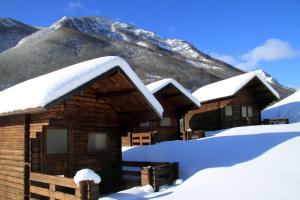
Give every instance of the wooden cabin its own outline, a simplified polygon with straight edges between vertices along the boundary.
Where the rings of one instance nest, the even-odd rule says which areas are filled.
[[[0,92],[0,199],[28,199],[33,196],[31,192],[48,195],[61,195],[61,193],[55,193],[55,186],[50,186],[50,190],[33,188],[33,182],[45,183],[50,180],[54,182],[56,176],[65,177],[73,177],[78,170],[88,168],[97,172],[102,177],[101,191],[116,191],[120,182],[121,144],[121,134],[130,131],[141,122],[161,119],[163,109],[125,61],[118,57],[103,57],[74,65],[24,82]],[[69,180],[58,180],[57,184],[70,184]],[[72,199],[64,196],[58,199]],[[46,174],[54,176],[41,176]]]
[[[210,131],[242,126],[261,124],[261,110],[274,101],[279,99],[279,94],[274,90],[270,84],[265,81],[262,77],[255,72],[251,72],[244,74],[207,85],[195,91],[193,94],[201,103],[201,107],[195,110],[189,111],[185,118],[185,129],[190,129],[194,131],[199,130]]]
[[[180,127],[180,121],[186,113],[190,110],[199,108],[200,102],[189,92],[180,84],[176,81],[172,79],[164,79],[147,85],[147,87],[150,91],[160,103],[164,109],[163,118],[162,120],[149,120],[141,122],[134,130],[125,137],[122,138],[122,146],[138,145],[149,144],[164,141],[180,139],[181,134]],[[147,138],[150,140],[147,143]]]

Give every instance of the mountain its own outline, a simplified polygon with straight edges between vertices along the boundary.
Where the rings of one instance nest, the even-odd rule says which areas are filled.
[[[10,48],[15,46],[20,40],[29,35],[39,30],[33,27],[22,23],[10,18],[0,18],[0,53]]]
[[[191,44],[182,40],[163,38],[152,32],[143,30],[128,24],[115,21],[102,17],[65,17],[55,23],[50,27],[42,29],[20,40],[18,44],[0,54],[0,89],[4,89],[12,85],[28,79],[34,77],[65,67],[72,64],[98,57],[111,55],[123,57],[134,69],[139,76],[143,79],[145,83],[149,83],[165,77],[175,78],[186,87],[192,91],[204,85],[240,74],[244,72],[222,61],[215,59],[200,51]],[[294,91],[283,87],[277,83],[273,83],[280,89],[281,96],[287,96]]]

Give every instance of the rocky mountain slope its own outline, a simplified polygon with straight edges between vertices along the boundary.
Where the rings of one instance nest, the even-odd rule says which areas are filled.
[[[10,18],[0,18],[0,53],[10,48],[15,46],[20,40],[29,35],[39,30],[33,27],[22,23]]]
[[[33,77],[44,74],[63,67],[79,62],[102,56],[114,55],[122,57],[127,60],[141,78],[147,83],[163,78],[168,77],[175,78],[189,89],[194,90],[203,85],[236,75],[244,72],[222,61],[215,59],[204,53],[198,50],[190,43],[180,40],[163,38],[152,32],[143,30],[128,24],[114,21],[103,17],[88,17],[72,18],[64,17],[50,27],[38,31],[20,40],[18,44],[0,54],[0,89],[4,89],[12,85]],[[293,92],[292,90],[283,87],[277,83],[273,83],[279,90],[283,97]]]

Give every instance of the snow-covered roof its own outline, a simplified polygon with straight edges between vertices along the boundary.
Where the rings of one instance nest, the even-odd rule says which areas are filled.
[[[58,70],[18,84],[0,92],[0,115],[8,115],[16,113],[27,113],[43,111],[47,105],[72,91],[108,71],[116,67],[118,67],[128,76],[148,102],[158,116],[162,117],[163,109],[159,102],[156,99],[149,91],[146,87],[127,63],[126,61],[119,57],[110,56],[95,59],[83,62]]]
[[[174,86],[176,88],[184,95],[193,102],[196,106],[200,107],[201,104],[200,104],[199,100],[198,100],[189,92],[180,84],[175,80],[170,78],[166,78],[146,85],[150,92],[153,94],[157,93],[159,91],[170,84]]]
[[[257,77],[269,90],[277,99],[279,99],[279,95],[272,87],[261,75],[256,72],[250,72],[240,75],[236,76],[204,86],[195,91],[193,94],[200,102],[204,102],[212,100],[217,99],[233,96],[248,83],[254,78]]]
[[[284,99],[269,107],[262,111],[262,118],[265,119],[289,119],[289,122],[292,123],[300,122],[300,90],[298,90],[298,91]]]

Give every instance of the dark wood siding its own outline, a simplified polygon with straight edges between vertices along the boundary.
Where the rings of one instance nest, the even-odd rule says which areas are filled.
[[[193,130],[204,130],[208,131],[236,127],[241,126],[252,125],[256,125],[260,123],[260,112],[259,108],[260,106],[253,95],[245,89],[243,89],[234,96],[230,98],[226,99],[218,100],[206,103],[204,102],[199,109],[190,111],[185,116],[185,129],[191,128]],[[253,110],[253,117],[247,119],[242,117],[242,106],[251,106]],[[227,105],[232,106],[232,116],[225,116],[225,111],[224,107]]]

